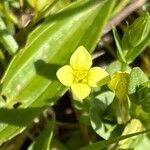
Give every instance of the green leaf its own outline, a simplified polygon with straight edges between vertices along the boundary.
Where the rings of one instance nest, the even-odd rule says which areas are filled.
[[[40,11],[44,9],[46,8],[44,7],[49,7],[47,6],[51,5],[51,3],[55,0],[37,0],[39,1],[33,0],[27,0],[27,1],[33,8],[38,10],[39,11]]]
[[[133,62],[135,58],[139,56],[145,49],[149,44],[150,42],[150,33],[149,33],[145,40],[139,45],[138,46],[131,49],[130,49],[126,55],[126,59],[128,63],[129,64]]]
[[[147,133],[149,133],[150,132],[150,128],[149,130],[146,130],[141,132],[137,132],[135,133],[122,136],[110,138],[109,140],[105,140],[98,142],[91,144],[93,145],[86,146],[82,148],[78,149],[81,150],[100,150],[109,146],[112,144],[128,138],[142,134]]]
[[[53,135],[55,124],[55,118],[53,115],[53,117],[50,121],[49,120],[45,126],[45,128],[41,133],[30,146],[28,149],[29,150],[49,150],[50,148],[50,146]]]
[[[136,104],[139,105],[141,105],[143,110],[146,112],[150,113],[150,87],[149,87],[142,85],[140,87],[139,85],[136,89],[136,92],[132,94],[129,95],[130,100]]]
[[[133,133],[142,131],[143,129],[144,131],[144,128],[140,120],[136,119],[132,119],[132,121],[131,119],[129,123],[128,121],[128,123],[125,127],[123,132],[122,135],[125,135]],[[131,149],[135,147],[139,142],[139,140],[141,140],[143,135],[138,135],[140,136],[134,136],[130,138],[128,138],[119,142],[117,148],[120,149]]]
[[[150,16],[148,13],[136,19],[133,23],[128,29],[128,31],[127,31],[129,35],[128,38],[129,38],[128,41],[131,46],[131,47],[135,47],[139,45],[140,43],[144,41],[150,32]]]
[[[108,65],[106,69],[107,71],[111,76],[116,72],[124,70],[128,73],[130,73],[131,69],[128,65],[126,65],[126,69],[124,69],[124,64],[119,61],[116,61],[112,62],[109,66]]]
[[[146,135],[142,135],[142,137],[141,137],[136,145],[134,145],[134,148],[137,150],[149,149],[150,141],[149,137]],[[140,142],[139,143],[139,141],[140,141]]]
[[[122,9],[123,8],[130,2],[130,0],[126,0],[122,1],[118,0],[117,4],[113,13],[113,15],[117,15],[117,13],[119,13]]]
[[[1,93],[6,100],[6,104],[0,110],[0,114],[4,114],[0,118],[1,122],[0,131],[0,142],[2,143],[7,140],[13,137],[23,131],[32,121],[39,113],[43,111],[47,105],[52,105],[66,92],[67,88],[60,83],[56,77],[56,71],[63,65],[69,63],[69,59],[73,52],[78,46],[83,45],[91,52],[93,51],[102,33],[103,28],[110,16],[116,2],[115,0],[112,2],[108,0],[106,1],[97,1],[85,0],[76,2],[57,14],[46,19],[46,21],[37,27],[30,35],[25,48],[21,50],[14,58],[10,64],[2,80],[3,85]],[[15,107],[17,109],[12,109]]]
[[[12,35],[8,32],[5,24],[3,20],[0,18],[0,41],[8,52],[10,53],[8,54],[12,54],[11,55],[15,53],[18,49],[18,45],[16,41]]]
[[[57,12],[71,3],[71,1],[69,0],[65,1],[67,0],[55,0],[53,3],[56,1],[58,2],[51,8],[52,9],[48,11],[52,14]]]
[[[128,89],[128,94],[132,94],[136,92],[136,88],[143,84],[144,83],[148,81],[148,78],[147,77],[142,70],[138,67],[134,67],[131,72],[130,75]]]
[[[150,127],[150,117],[149,113],[145,112],[142,107],[142,106],[133,102],[132,104],[131,102],[130,108],[131,106],[130,111],[130,113],[132,117],[132,118],[136,118],[140,120],[144,126],[146,128],[144,129],[149,129]]]
[[[123,41],[122,39],[123,45],[123,49],[126,50],[127,50],[126,59],[128,63],[131,63],[136,57],[140,55],[149,43],[150,41],[150,15],[148,13],[143,16],[142,16],[135,20],[135,22],[130,26],[128,28],[123,37]]]
[[[95,98],[97,99],[92,99],[91,102],[91,106],[89,116],[90,114],[90,119],[92,127],[97,134],[105,139],[108,139],[111,135],[114,129],[115,129],[115,125],[112,125],[106,121],[105,122],[105,117],[104,113],[106,109],[112,102],[114,98],[114,93],[113,93],[109,91],[105,92],[104,92],[100,94]]]
[[[126,62],[125,57],[122,49],[121,42],[120,38],[115,27],[114,26],[112,32],[113,30],[113,34],[117,48],[118,52],[117,50],[118,54],[118,56],[121,62],[127,63]]]

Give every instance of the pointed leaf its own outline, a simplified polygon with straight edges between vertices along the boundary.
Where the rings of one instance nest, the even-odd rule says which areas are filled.
[[[87,146],[84,147],[79,149],[80,150],[100,150],[109,146],[114,143],[116,143],[122,140],[135,136],[146,133],[149,133],[150,132],[150,128],[149,130],[141,131],[143,132],[138,132],[131,134],[126,135],[112,138],[108,140],[104,140],[99,142],[97,142],[91,145]]]

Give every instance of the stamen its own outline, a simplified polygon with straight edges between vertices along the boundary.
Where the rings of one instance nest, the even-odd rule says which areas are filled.
[[[77,70],[73,71],[74,78],[76,83],[80,83],[84,81],[85,83],[86,80],[85,79],[87,75],[87,71],[80,71]]]

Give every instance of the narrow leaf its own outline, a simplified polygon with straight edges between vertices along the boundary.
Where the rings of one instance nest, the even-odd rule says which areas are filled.
[[[9,53],[10,54],[12,55],[13,54],[17,51],[18,47],[18,45],[16,41],[12,35],[8,32],[5,24],[3,20],[0,18],[0,41],[3,45],[5,48]]]
[[[137,132],[135,133],[122,136],[112,138],[108,140],[104,140],[99,142],[97,142],[91,145],[87,146],[84,147],[79,149],[80,150],[100,150],[107,147],[112,144],[128,138],[142,134],[147,133],[149,133],[150,132],[150,128],[149,130],[146,130],[141,132]]]
[[[119,36],[115,27],[113,27],[113,31],[112,29],[114,37],[117,48],[118,52],[117,50],[118,54],[118,56],[120,60],[120,61],[125,62],[126,62],[124,54],[122,48],[121,44],[121,40],[120,40]]]

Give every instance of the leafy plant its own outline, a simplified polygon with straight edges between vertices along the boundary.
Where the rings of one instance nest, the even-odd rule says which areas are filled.
[[[148,75],[144,73],[136,64],[136,60],[144,58],[146,48],[149,48],[150,40],[150,16],[148,12],[138,12],[138,17],[129,25],[120,24],[119,27],[113,27],[109,25],[129,3],[129,6],[132,2],[123,0],[119,1],[101,0],[96,1],[86,0],[50,0],[38,1],[32,0],[22,1],[9,0],[0,2],[0,50],[1,84],[0,107],[0,149],[10,149],[14,150],[25,149],[32,150],[37,149],[42,150],[55,149],[68,150],[66,149],[95,150],[106,148],[109,149],[141,149],[144,142],[145,148],[150,145],[148,133],[149,131],[149,115],[150,111],[149,100],[150,91]],[[100,41],[103,48],[108,50],[106,54],[102,54],[106,59],[100,58],[101,49],[99,45]],[[106,36],[113,37],[116,44],[116,51],[114,45],[108,39],[108,43],[104,40]],[[110,32],[104,35],[105,28],[112,28],[113,34]],[[67,121],[67,115],[70,115],[71,121]],[[99,62],[103,64],[100,69]],[[99,58],[94,60],[94,55]],[[110,55],[114,56],[113,61]]]

